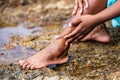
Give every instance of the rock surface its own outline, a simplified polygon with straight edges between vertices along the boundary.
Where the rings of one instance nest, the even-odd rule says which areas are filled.
[[[51,69],[47,67],[41,69],[35,70],[31,70],[23,69],[19,66],[18,61],[20,59],[25,59],[32,55],[33,55],[40,50],[46,47],[63,29],[67,24],[67,23],[71,17],[72,9],[73,4],[70,4],[68,0],[47,0],[49,1],[43,0],[35,0],[39,2],[34,2],[34,0],[1,0],[0,2],[2,11],[0,14],[0,67],[0,80],[120,80],[120,41],[119,43],[120,37],[120,31],[117,29],[112,29],[110,23],[106,23],[108,27],[108,29],[112,37],[112,39],[110,43],[99,43],[91,41],[85,42],[76,43],[70,48],[69,53],[69,60],[66,64],[58,65],[55,69]],[[59,5],[64,5],[65,7],[61,6]],[[18,1],[17,3],[13,1]],[[15,5],[10,5],[12,4],[17,4]],[[3,3],[7,3],[6,5]],[[45,4],[45,6],[42,5]],[[47,3],[50,2],[49,4]]]

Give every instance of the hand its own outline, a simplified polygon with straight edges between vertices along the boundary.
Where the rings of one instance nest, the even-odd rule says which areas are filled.
[[[73,19],[70,23],[72,24],[70,25],[75,25],[70,27],[74,27],[75,26],[76,27],[74,31],[73,31],[69,34],[63,37],[66,39],[67,39],[67,40],[66,44],[70,44],[71,42],[76,41],[81,39],[91,32],[95,27],[95,25],[96,27],[98,23],[99,24],[97,19],[95,15],[84,15],[80,16],[76,15],[75,19],[74,17]],[[82,19],[82,23],[81,21]],[[77,24],[77,28],[76,26]]]
[[[77,15],[75,14],[79,13],[82,14],[83,13],[84,5],[86,9],[87,7],[88,9],[88,0],[75,0],[74,10],[73,11],[73,15]],[[80,12],[78,12],[78,11],[79,11]]]

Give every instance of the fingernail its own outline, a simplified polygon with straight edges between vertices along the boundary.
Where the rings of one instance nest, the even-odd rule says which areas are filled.
[[[86,5],[86,8],[88,8],[88,5]]]
[[[79,12],[81,15],[82,11],[82,10],[80,10]]]
[[[73,44],[70,44],[71,47]]]
[[[71,13],[74,15],[75,13],[76,12]]]
[[[86,4],[86,8],[88,8],[88,4]]]
[[[66,47],[68,44],[69,43],[65,43]]]
[[[30,66],[32,67],[29,69],[33,70],[34,68],[34,66]]]
[[[62,37],[65,39],[66,39],[66,36]]]
[[[72,24],[70,23],[67,25],[70,27],[72,27]]]

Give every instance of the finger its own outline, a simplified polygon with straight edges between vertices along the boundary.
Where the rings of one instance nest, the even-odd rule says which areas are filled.
[[[68,45],[72,43],[74,39],[72,38],[71,38],[67,40],[65,44],[66,45]]]
[[[65,44],[68,45],[74,41],[76,38],[77,40],[77,36],[78,38],[80,34],[79,32],[76,36],[74,36],[67,40]]]
[[[78,34],[73,40],[71,43],[72,44],[76,43],[77,41],[78,43],[78,37],[82,34]]]
[[[79,0],[79,10],[78,14],[81,15],[83,11],[83,0]]]
[[[73,32],[63,37],[66,39],[72,38],[73,37],[79,33],[81,33],[80,29],[81,31],[81,26],[79,25]]]
[[[84,41],[86,39],[84,37],[90,33],[86,32],[82,32],[80,33],[83,34],[78,37],[78,41]]]
[[[69,24],[70,27],[74,27],[79,25],[82,21],[80,17],[74,17],[70,23]]]
[[[72,44],[79,42],[78,40],[74,40]]]
[[[72,14],[75,15],[76,15],[76,14],[78,10],[78,0],[75,0],[74,9]]]
[[[81,41],[81,40],[83,37],[83,35],[79,35],[79,38],[78,36],[77,41]]]
[[[88,0],[84,0],[85,6],[85,8],[88,8],[89,4],[88,5]]]
[[[67,40],[66,43],[67,45],[72,44],[78,40],[77,38],[82,34],[80,33],[77,34],[77,35]]]

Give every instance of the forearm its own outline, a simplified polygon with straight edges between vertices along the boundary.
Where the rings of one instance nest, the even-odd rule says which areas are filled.
[[[97,20],[99,24],[109,20],[118,16],[120,16],[120,0],[117,1],[117,2],[110,7],[105,9],[97,14],[95,15],[96,19]]]

